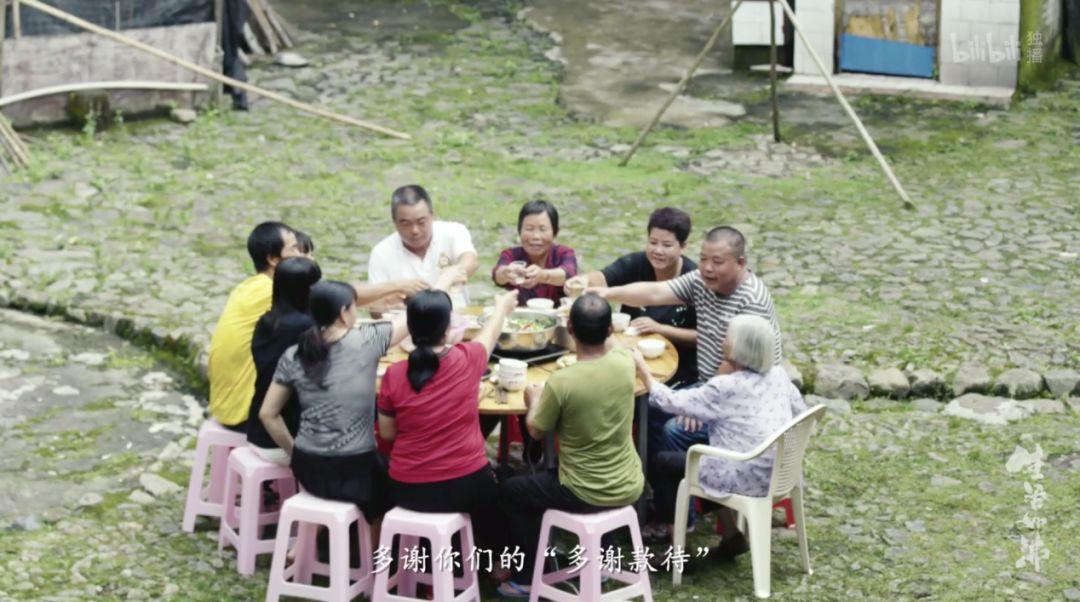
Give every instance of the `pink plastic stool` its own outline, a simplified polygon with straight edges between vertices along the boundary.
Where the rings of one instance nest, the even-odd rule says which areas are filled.
[[[469,560],[474,549],[471,519],[467,514],[453,513],[421,513],[395,507],[384,516],[380,539],[380,548],[392,551],[394,535],[400,535],[399,556],[406,550],[420,545],[420,539],[427,539],[432,550],[428,559],[432,570],[430,574],[405,569],[399,557],[397,572],[392,577],[387,569],[376,574],[372,602],[406,602],[419,599],[415,597],[416,583],[423,583],[432,585],[435,600],[442,602],[455,602],[480,601],[478,581],[475,568]],[[461,550],[459,556],[451,563],[452,536],[460,531]],[[455,561],[463,568],[463,577],[455,579],[453,574]],[[395,587],[398,593],[390,594],[390,589]],[[443,551],[447,551],[447,555],[439,558]]]
[[[641,596],[647,602],[652,602],[651,585],[648,570],[638,573],[627,571],[610,572],[601,568],[602,547],[601,538],[605,534],[623,527],[630,529],[632,543],[635,550],[644,550],[637,515],[632,506],[626,506],[618,509],[592,514],[575,514],[554,510],[546,511],[543,518],[531,589],[530,602],[536,602],[542,598],[556,602],[629,600]],[[587,560],[581,567],[570,567],[551,573],[544,574],[544,560],[549,541],[551,529],[556,527],[577,534]],[[601,594],[601,580],[603,576],[625,583],[625,588]],[[556,588],[555,585],[575,578],[580,578],[580,594],[575,594]]]
[[[353,504],[327,500],[302,492],[286,500],[282,508],[266,597],[267,602],[276,602],[282,595],[331,602],[346,602],[361,594],[370,597],[373,580],[371,535],[369,526],[358,508]],[[316,533],[319,525],[327,526],[330,536],[330,565],[317,560]],[[360,567],[355,569],[350,568],[350,530],[355,522],[360,544]],[[290,541],[290,533],[295,523],[297,528],[294,562],[288,567],[284,567]],[[327,576],[329,580],[329,587],[310,586],[312,573]]]
[[[261,554],[268,554],[274,551],[275,539],[264,539],[260,537],[263,526],[278,523],[279,511],[267,511],[263,506],[263,483],[269,481],[278,483],[277,491],[282,501],[296,494],[296,485],[290,468],[265,460],[257,455],[251,447],[237,447],[229,456],[224,495],[224,511],[220,525],[218,546],[219,550],[230,544],[237,551],[237,570],[242,575],[254,574],[256,557]],[[239,507],[235,504],[239,493]]]
[[[225,476],[229,454],[236,447],[246,445],[246,435],[227,429],[211,418],[204,421],[199,430],[195,458],[192,465],[182,525],[184,531],[193,533],[197,515],[221,518],[223,510]],[[210,462],[210,474],[208,491],[204,491],[203,483],[208,461]]]

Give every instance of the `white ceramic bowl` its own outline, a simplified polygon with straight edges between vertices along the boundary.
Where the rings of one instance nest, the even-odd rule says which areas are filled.
[[[534,298],[526,301],[526,306],[531,309],[542,310],[553,310],[555,305],[553,300],[548,298]]]
[[[623,332],[629,326],[631,319],[630,315],[622,312],[618,312],[613,314],[612,315],[612,325],[615,332]]]
[[[504,358],[499,360],[498,369],[499,386],[508,391],[519,391],[525,388],[527,381],[527,374],[528,364],[522,361],[508,358]]]
[[[637,342],[637,347],[644,357],[650,359],[654,359],[660,357],[664,352],[666,348],[666,343],[663,341],[655,339],[643,339]]]

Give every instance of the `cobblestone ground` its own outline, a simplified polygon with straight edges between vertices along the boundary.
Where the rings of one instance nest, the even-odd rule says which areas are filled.
[[[793,120],[786,130],[791,144],[767,143],[764,122],[751,118],[717,129],[660,131],[629,168],[617,168],[614,158],[634,132],[569,119],[556,103],[559,70],[542,56],[552,42],[501,12],[490,15],[475,9],[428,9],[374,29],[358,14],[351,29],[300,38],[313,66],[298,71],[265,65],[252,70],[257,83],[413,133],[414,143],[382,139],[261,102],[248,114],[210,113],[189,127],[162,121],[134,122],[90,136],[56,129],[31,133],[34,169],[1,180],[0,275],[9,293],[124,317],[204,343],[230,287],[250,270],[242,244],[251,225],[278,216],[313,234],[325,269],[331,276],[361,278],[371,244],[390,230],[386,207],[391,189],[414,180],[431,188],[440,217],[469,223],[486,266],[514,237],[514,218],[521,201],[541,194],[555,201],[563,213],[561,240],[577,248],[584,268],[594,268],[642,244],[644,218],[659,204],[688,208],[701,232],[709,224],[736,223],[751,234],[751,262],[773,289],[790,357],[800,366],[838,358],[868,367],[912,363],[949,372],[960,360],[978,359],[993,367],[1074,367],[1080,364],[1077,187],[1079,81],[1065,81],[1060,90],[1021,101],[1012,110],[897,100],[862,100],[858,107],[920,207],[905,212],[850,131],[826,108],[807,114],[798,103],[827,108],[819,98],[785,95]],[[470,285],[481,299],[492,290],[482,270]]]
[[[185,391],[184,380],[138,348],[97,330],[0,310],[0,409],[5,433],[0,464],[0,600],[255,600],[264,597],[269,559],[261,560],[254,578],[238,577],[231,552],[218,553],[216,523],[201,519],[193,535],[180,531],[184,495],[200,408]],[[829,402],[832,409],[813,441],[806,460],[807,520],[814,576],[801,574],[793,531],[781,527],[773,529],[773,593],[778,599],[1073,599],[1080,594],[1071,553],[1080,543],[1073,493],[1080,487],[1080,462],[1076,415],[1037,415],[1006,426],[989,426],[943,416],[935,406],[875,399],[854,404],[854,412],[842,402]],[[684,586],[673,590],[664,564],[668,549],[652,546],[653,584],[656,600],[751,599],[750,559],[722,566],[696,550],[715,544],[709,515],[700,518],[686,550],[692,551]],[[1024,519],[1046,519],[1039,535],[1047,555],[1036,569],[1025,557],[1021,536],[1034,538]],[[1046,453],[1037,480],[1032,470],[1017,470],[1016,445]],[[1047,495],[1036,504],[1025,487],[1041,486]],[[623,567],[629,564],[633,552],[626,547]],[[485,582],[484,599],[495,599]]]
[[[179,435],[192,434],[202,420],[203,407],[195,397],[176,391],[170,375],[156,368],[154,359],[120,339],[91,328],[63,324],[7,310],[0,310],[0,424],[8,435],[0,443],[0,474],[5,485],[0,493],[0,524],[29,518],[52,520],[64,516],[66,507],[96,505],[121,482],[148,469],[165,447]],[[174,459],[181,449],[175,445],[163,458]]]

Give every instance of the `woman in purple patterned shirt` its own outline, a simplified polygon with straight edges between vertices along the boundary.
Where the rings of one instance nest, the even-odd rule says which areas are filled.
[[[523,204],[518,217],[518,227],[520,246],[504,249],[492,271],[492,277],[496,284],[509,290],[519,289],[519,304],[524,305],[530,298],[548,298],[557,303],[562,295],[562,288],[566,280],[577,274],[577,263],[573,249],[553,243],[559,228],[559,218],[557,210],[550,202],[543,200],[534,200]]]

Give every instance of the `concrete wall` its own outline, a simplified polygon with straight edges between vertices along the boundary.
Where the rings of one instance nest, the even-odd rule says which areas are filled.
[[[795,10],[796,18],[809,42],[821,58],[830,74],[835,71],[834,64],[836,9],[834,0],[798,0]],[[794,72],[798,74],[821,75],[798,34],[796,34],[795,45]]]
[[[54,36],[31,36],[4,40],[0,76],[4,96],[51,86],[83,82],[96,82],[122,80],[143,80],[186,83],[205,82],[204,78],[153,56],[94,34],[86,33]],[[212,70],[221,71],[215,60],[216,23],[210,22],[175,26],[125,30],[125,35]],[[24,126],[67,121],[67,95],[60,94],[5,106],[3,112],[15,125]],[[188,107],[196,100],[191,92],[155,92],[122,91],[109,93],[111,107],[127,114],[145,112],[174,103]]]
[[[941,15],[941,35],[939,51],[940,81],[945,84],[967,86],[990,86],[1015,88],[1018,78],[1020,31],[1020,0],[942,0]]]
[[[939,48],[939,80],[944,84],[970,86],[1016,87],[1020,62],[1021,31],[1020,26],[1021,0],[941,0]],[[836,34],[836,6],[834,0],[798,0],[796,15],[812,45],[824,61],[828,69],[835,71],[834,53]],[[796,39],[795,73],[817,75],[818,71],[801,41]],[[1026,11],[1028,2],[1053,3],[1059,0],[1024,0]]]
[[[734,14],[732,28],[733,44],[737,46],[770,46],[769,23],[769,2],[746,0]],[[785,41],[783,32],[784,16],[783,10],[779,4],[774,3],[776,40],[778,45],[783,45]],[[732,7],[737,3],[733,0]]]

